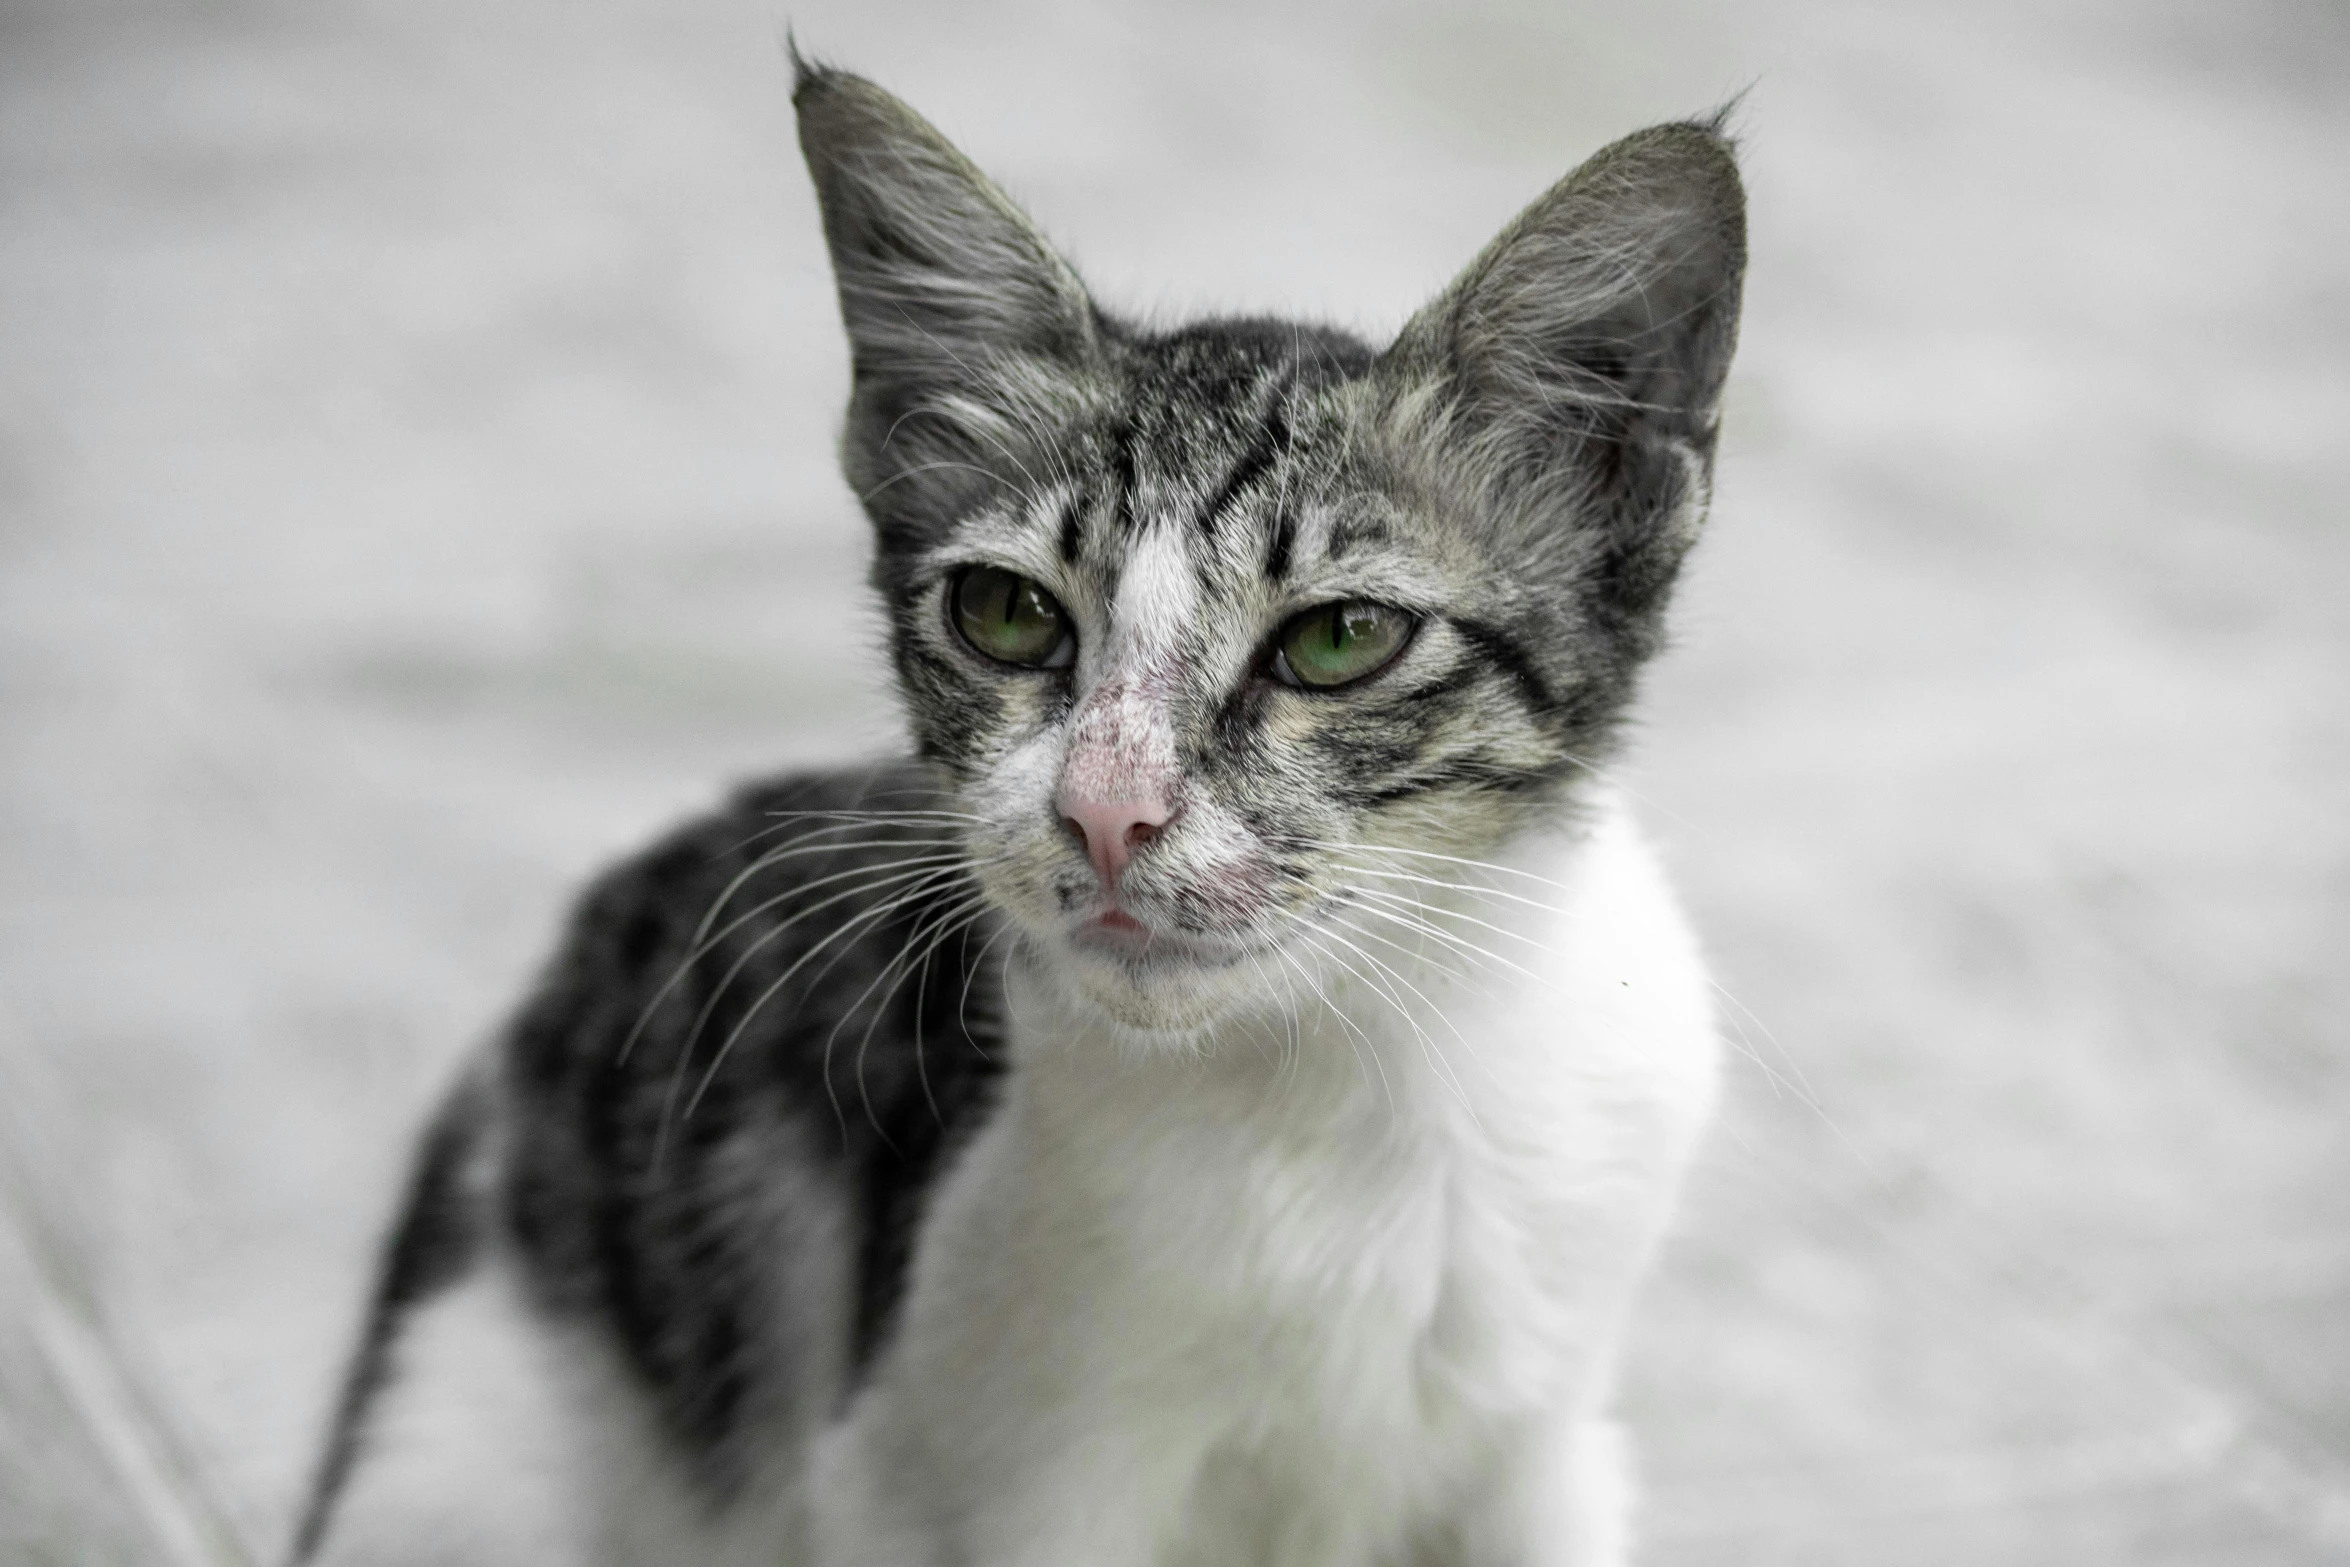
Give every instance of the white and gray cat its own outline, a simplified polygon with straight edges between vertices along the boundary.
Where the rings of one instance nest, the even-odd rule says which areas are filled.
[[[1624,1460],[1609,1414],[1611,1357],[1713,1094],[1715,1041],[1704,970],[1655,866],[1600,772],[1703,511],[1744,266],[1742,187],[1717,122],[1662,125],[1612,145],[1532,205],[1388,346],[1264,318],[1147,330],[1104,312],[1013,203],[922,119],[862,78],[802,64],[795,96],[854,357],[844,466],[872,521],[913,758],[757,786],[599,881],[534,995],[429,1130],[294,1555],[312,1563],[759,1563],[766,1567],[1061,1567],[1621,1563],[1628,1551]]]

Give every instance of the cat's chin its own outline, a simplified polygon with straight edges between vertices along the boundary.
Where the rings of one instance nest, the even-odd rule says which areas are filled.
[[[1137,1044],[1155,1048],[1191,1048],[1222,1019],[1257,997],[1253,970],[1238,951],[1158,943],[1155,950],[1134,950],[1121,945],[1078,939],[1065,942],[1053,956],[1052,966],[1072,1000],[1104,1017]]]

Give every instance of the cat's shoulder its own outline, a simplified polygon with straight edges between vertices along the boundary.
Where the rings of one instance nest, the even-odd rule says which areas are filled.
[[[782,878],[794,874],[788,867],[818,858],[833,860],[903,846],[908,839],[938,837],[946,799],[935,778],[917,762],[900,758],[828,769],[813,769],[763,777],[738,785],[721,803],[674,825],[607,866],[590,881],[575,903],[571,922],[574,936],[615,923],[632,926],[641,941],[648,921],[677,897],[691,898],[714,884],[721,886],[753,866]]]
[[[777,901],[831,877],[853,882],[857,869],[895,861],[945,838],[942,793],[928,772],[910,760],[895,759],[859,766],[771,775],[739,786],[720,804],[676,825],[597,872],[575,900],[536,995],[542,1006],[584,986],[602,993],[646,994],[668,982],[681,957],[772,934]]]
[[[666,1140],[687,1123],[720,1128],[779,1089],[796,1110],[819,1105],[826,1120],[863,1121],[829,1107],[880,1105],[929,1072],[957,1072],[993,1032],[995,984],[973,966],[992,923],[969,899],[969,868],[936,785],[917,762],[889,761],[856,768],[796,773],[757,781],[606,869],[585,888],[530,994],[502,1036],[508,1087],[528,1103],[568,1102],[569,1114]]]

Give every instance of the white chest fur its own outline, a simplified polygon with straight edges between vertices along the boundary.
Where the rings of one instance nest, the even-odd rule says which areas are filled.
[[[1615,810],[1583,835],[1533,849],[1455,931],[1485,954],[1430,940],[1420,961],[1358,928],[1306,977],[1295,1026],[1243,1021],[1194,1054],[1124,1048],[1036,975],[1014,983],[1015,1063],[1006,1103],[941,1194],[918,1256],[899,1338],[847,1420],[826,1442],[811,1498],[826,1562],[1364,1562],[1395,1559],[1491,1528],[1461,1514],[1558,1513],[1570,1481],[1567,1436],[1598,1417],[1625,1304],[1713,1094],[1713,1030],[1704,972],[1651,859]]]

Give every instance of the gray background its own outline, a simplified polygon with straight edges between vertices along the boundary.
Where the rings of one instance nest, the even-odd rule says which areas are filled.
[[[1109,299],[1151,310],[1279,306],[1388,331],[1546,183],[1615,134],[1752,89],[1744,107],[1755,255],[1717,506],[1629,774],[1717,956],[1738,1056],[1732,1102],[1639,1323],[1626,1401],[1647,1453],[1649,1563],[2309,1563],[2350,1560],[2350,971],[2350,669],[2350,379],[2350,17],[2311,3],[1549,6],[800,5],[803,42],[900,90],[1023,196]],[[278,1549],[415,1119],[524,983],[581,876],[738,776],[887,745],[856,518],[830,463],[845,361],[789,114],[778,8],[751,0],[5,1],[0,34],[0,1559],[218,1561]]]

